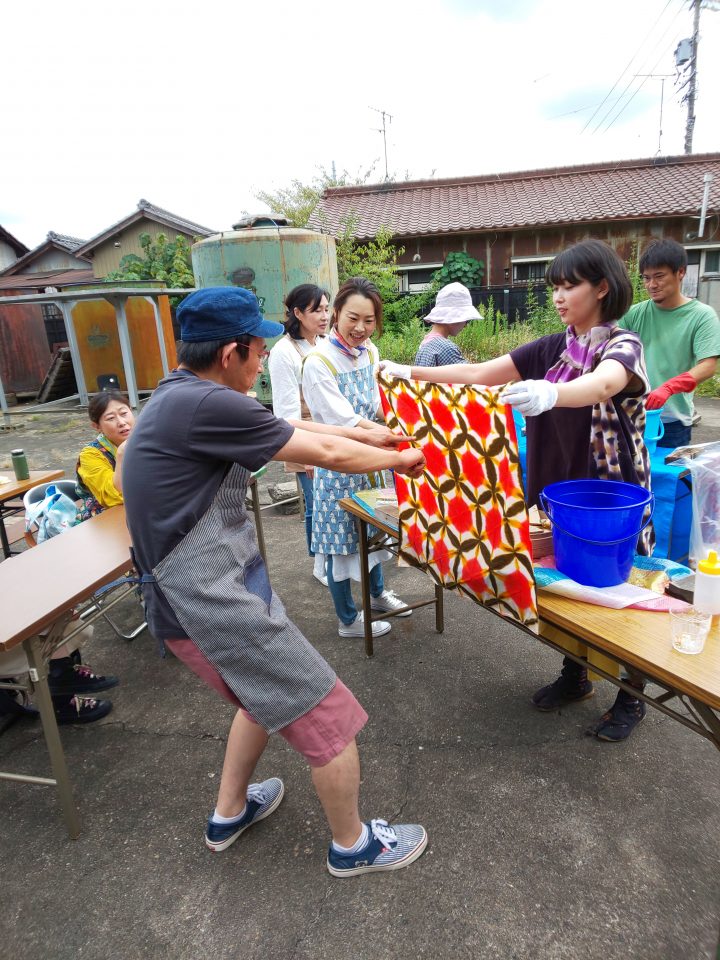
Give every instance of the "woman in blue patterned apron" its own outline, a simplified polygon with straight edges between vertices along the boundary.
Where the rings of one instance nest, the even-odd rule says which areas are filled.
[[[380,407],[380,398],[375,376],[378,360],[377,348],[369,340],[375,331],[382,332],[382,301],[376,285],[360,277],[345,281],[334,299],[332,326],[329,337],[305,359],[302,376],[303,394],[314,421],[327,424],[372,429]],[[350,579],[360,580],[357,534],[353,518],[339,506],[339,501],[355,492],[383,484],[381,475],[346,474],[316,468],[314,484],[312,550],[327,557],[327,580],[339,621],[338,632],[341,637],[364,636],[363,614],[357,610],[351,591]],[[381,563],[391,556],[386,550],[370,554],[371,606],[373,610],[391,612],[402,609],[406,605],[390,590],[385,589]],[[375,638],[388,633],[392,627],[388,621],[374,621],[372,631]],[[398,615],[409,616],[412,611],[408,610]]]

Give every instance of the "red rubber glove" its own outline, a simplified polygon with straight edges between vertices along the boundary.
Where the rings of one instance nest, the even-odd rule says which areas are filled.
[[[692,392],[697,386],[697,381],[689,372],[685,372],[670,379],[650,393],[646,399],[646,409],[651,410],[658,409],[664,405],[670,396],[679,393]]]

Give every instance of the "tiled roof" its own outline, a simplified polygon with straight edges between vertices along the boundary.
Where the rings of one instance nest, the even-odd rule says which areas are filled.
[[[69,252],[73,252],[85,243],[85,240],[57,233],[53,231],[49,231],[47,235],[47,240],[61,247]]]
[[[7,290],[23,290],[29,292],[42,292],[48,287],[62,287],[75,284],[97,282],[91,269],[77,269],[73,270],[62,269],[0,277],[0,291]]]
[[[218,232],[188,220],[156,206],[141,198],[137,205],[137,210],[128,216],[107,228],[84,244],[80,250],[81,255],[86,256],[102,243],[144,217],[188,235],[206,237]]]
[[[705,172],[714,174],[709,205],[711,211],[720,209],[720,153],[666,157],[441,180],[412,181],[327,189],[309,223],[312,227],[337,235],[348,215],[355,218],[354,235],[360,239],[374,236],[382,225],[398,237],[462,232],[527,228],[533,226],[699,214],[703,196]]]
[[[0,271],[0,277],[19,274],[26,270],[27,266],[49,251],[54,248],[71,254],[79,260],[87,260],[78,253],[78,249],[86,241],[79,239],[49,231],[45,241]]]
[[[14,249],[17,257],[19,257],[29,252],[29,248],[15,237],[8,231],[0,225],[0,240],[2,240]]]

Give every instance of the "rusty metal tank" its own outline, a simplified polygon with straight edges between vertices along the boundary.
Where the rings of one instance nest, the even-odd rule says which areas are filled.
[[[338,286],[336,249],[334,237],[306,229],[290,227],[285,219],[274,215],[261,215],[246,218],[233,226],[233,230],[210,236],[194,244],[191,251],[192,263],[197,287],[226,286],[232,285],[245,287],[256,293],[265,318],[280,323],[284,320],[284,299],[292,288],[302,283],[314,283],[328,290],[333,295]],[[270,377],[266,370],[258,379],[255,388],[258,399],[265,404],[271,404]]]

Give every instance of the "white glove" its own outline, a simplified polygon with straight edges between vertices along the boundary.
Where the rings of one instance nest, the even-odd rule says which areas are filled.
[[[381,360],[379,364],[379,370],[386,376],[407,380],[411,379],[412,368],[408,365],[399,364],[388,360]]]
[[[558,391],[555,383],[544,380],[526,380],[507,385],[504,389],[499,398],[501,402],[508,404],[519,410],[525,416],[536,416],[553,408],[557,402],[558,396]]]

